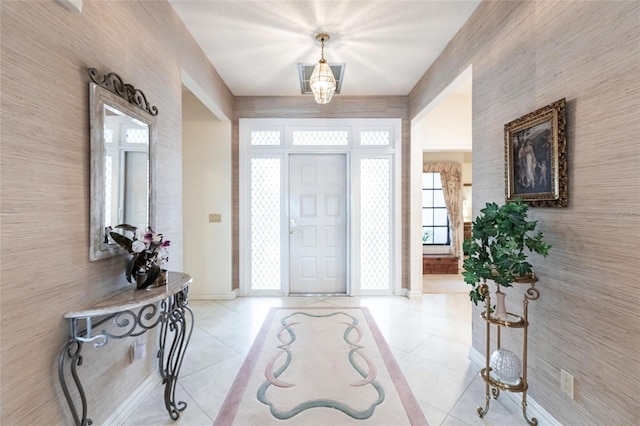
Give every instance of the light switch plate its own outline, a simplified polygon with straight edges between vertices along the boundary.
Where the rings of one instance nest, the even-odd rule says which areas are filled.
[[[565,393],[572,399],[574,399],[574,379],[573,375],[562,369],[561,370],[561,390]]]
[[[209,214],[209,222],[212,223],[220,223],[221,221],[221,214]]]

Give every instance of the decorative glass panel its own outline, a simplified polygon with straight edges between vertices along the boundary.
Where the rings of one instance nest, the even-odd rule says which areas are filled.
[[[113,143],[113,136],[114,134],[113,129],[109,128],[105,128],[104,131],[104,137],[105,143]]]
[[[279,158],[251,159],[251,290],[279,290],[281,286],[281,163]]]
[[[144,144],[148,144],[149,140],[148,129],[144,129],[128,128],[126,131],[126,143]]]
[[[293,131],[293,145],[348,145],[348,131]]]
[[[281,144],[281,132],[276,130],[277,131],[251,131],[251,145],[276,146]]]
[[[390,143],[390,131],[362,131],[360,134],[360,144],[363,146],[388,146]]]
[[[361,216],[360,232],[361,236],[361,290],[390,290],[391,231],[390,210],[391,195],[390,177],[390,159],[362,159],[360,165],[361,187],[361,202],[360,206]]]

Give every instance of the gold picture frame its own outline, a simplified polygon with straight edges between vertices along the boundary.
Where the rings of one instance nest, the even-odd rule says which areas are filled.
[[[567,154],[565,128],[566,122],[566,102],[564,98],[559,100],[505,124],[504,128],[505,140],[505,201],[508,202],[520,197],[524,203],[534,207],[566,207],[568,203],[567,174]]]

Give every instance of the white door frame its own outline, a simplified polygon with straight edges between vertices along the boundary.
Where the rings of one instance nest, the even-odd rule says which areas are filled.
[[[401,148],[402,132],[401,119],[239,119],[239,203],[240,295],[289,295],[289,227],[288,198],[289,154],[346,154],[347,172],[347,291],[347,295],[373,295],[402,294],[401,271]],[[361,259],[360,246],[360,190],[361,180],[359,174],[362,159],[389,159],[389,230],[390,234],[389,249],[389,272],[387,288],[364,288],[360,282]],[[279,208],[280,237],[281,241],[280,252],[275,254],[280,266],[280,286],[276,288],[252,290],[251,215],[251,166],[253,159],[268,158],[279,161],[280,185],[280,203],[272,203],[275,209]],[[324,132],[348,135],[346,144],[341,140],[337,143],[296,145],[293,141],[295,132]],[[388,134],[387,143],[365,142],[365,133],[372,134],[378,132]],[[253,133],[263,133],[263,140],[252,142]]]

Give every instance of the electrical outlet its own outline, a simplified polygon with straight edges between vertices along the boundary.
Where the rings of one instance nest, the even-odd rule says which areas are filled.
[[[221,221],[221,214],[209,214],[209,222],[212,223],[220,223]]]
[[[574,399],[574,377],[569,373],[565,370],[561,369],[560,385],[562,392],[566,393],[571,399]]]
[[[131,360],[132,362],[137,360],[142,359],[146,356],[146,343],[143,341],[136,341],[131,347]]]

